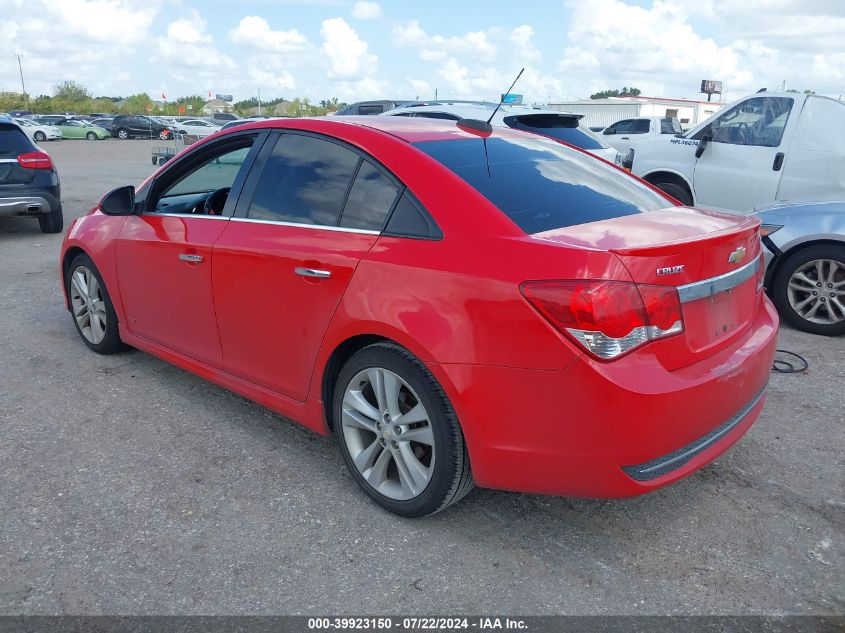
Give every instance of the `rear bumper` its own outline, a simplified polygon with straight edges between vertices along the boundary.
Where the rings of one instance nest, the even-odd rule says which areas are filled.
[[[0,192],[0,216],[36,216],[50,212],[59,206],[59,196],[58,191],[36,189],[32,190],[19,189],[15,191],[15,195],[4,195]]]
[[[762,409],[776,341],[778,320],[774,308],[766,298],[752,325],[732,345],[695,364],[671,372],[644,350],[612,363],[597,363],[584,357],[560,372],[462,365],[438,365],[435,370],[457,395],[453,397],[468,445],[475,481],[484,487],[569,496],[622,497],[645,493],[666,485],[706,465],[732,445],[750,428]]]

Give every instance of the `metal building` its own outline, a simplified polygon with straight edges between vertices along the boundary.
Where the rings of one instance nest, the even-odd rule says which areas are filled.
[[[622,119],[641,116],[665,116],[678,118],[683,128],[687,129],[696,125],[724,107],[725,103],[683,99],[674,99],[658,97],[627,96],[601,99],[593,99],[553,103],[549,104],[549,108],[585,115],[583,123],[589,127],[606,127]]]

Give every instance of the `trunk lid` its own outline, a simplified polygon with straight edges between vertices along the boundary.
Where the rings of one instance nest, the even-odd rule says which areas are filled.
[[[684,334],[653,343],[652,347],[669,369],[685,366],[724,347],[750,325],[759,309],[761,294],[758,290],[758,272],[760,265],[759,220],[754,217],[713,212],[684,207],[677,207],[562,228],[537,234],[532,237],[572,246],[609,251],[620,259],[636,283],[678,287],[682,303]]]

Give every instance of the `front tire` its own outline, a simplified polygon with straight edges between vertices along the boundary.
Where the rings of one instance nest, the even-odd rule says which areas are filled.
[[[773,301],[782,317],[795,328],[810,333],[828,336],[845,335],[845,246],[833,244],[819,244],[801,249],[789,256],[778,268],[772,288]]]
[[[121,350],[123,346],[119,336],[118,319],[106,287],[98,270],[90,258],[85,254],[79,254],[72,261],[65,280],[67,295],[70,299],[71,309],[77,331],[85,344],[94,352],[104,355],[112,354]]]
[[[38,220],[41,231],[48,234],[61,232],[63,228],[63,210],[61,205],[58,205],[56,209],[52,210],[46,214],[39,215]]]
[[[364,348],[352,356],[341,371],[336,384],[333,406],[336,437],[345,462],[354,479],[377,504],[395,514],[408,518],[421,517],[435,513],[458,501],[473,488],[468,454],[457,416],[442,388],[423,363],[406,350],[393,344],[379,343]]]
[[[694,203],[691,193],[684,187],[672,182],[658,181],[651,184],[679,201],[683,206],[692,206]]]
[[[46,135],[44,132],[40,131],[36,131],[34,135],[34,140],[37,142],[42,142],[46,141]]]
[[[92,132],[90,132],[86,134],[86,139],[90,141],[94,141],[98,140],[96,133]]]
[[[122,128],[118,130],[117,135],[119,139],[126,140],[130,138],[130,136],[128,130]]]
[[[169,132],[167,131],[161,131],[159,134],[159,139],[162,140],[168,140],[171,136]]]

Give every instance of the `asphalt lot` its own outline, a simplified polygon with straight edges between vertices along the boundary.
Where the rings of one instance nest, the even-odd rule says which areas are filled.
[[[5,320],[0,345],[0,614],[322,614],[326,613],[677,614],[844,614],[845,440],[845,339],[825,339],[782,328],[779,346],[805,355],[811,366],[807,375],[773,375],[764,414],[745,438],[712,465],[681,482],[645,497],[612,501],[567,499],[476,490],[454,508],[424,520],[404,521],[378,509],[354,485],[331,438],[321,438],[252,403],[136,350],[101,358],[83,346],[63,305],[57,268],[61,237],[40,234],[36,221],[0,218],[0,276]],[[46,144],[62,175],[66,221],[85,212],[108,188],[139,182],[152,171],[148,141],[67,141]]]

